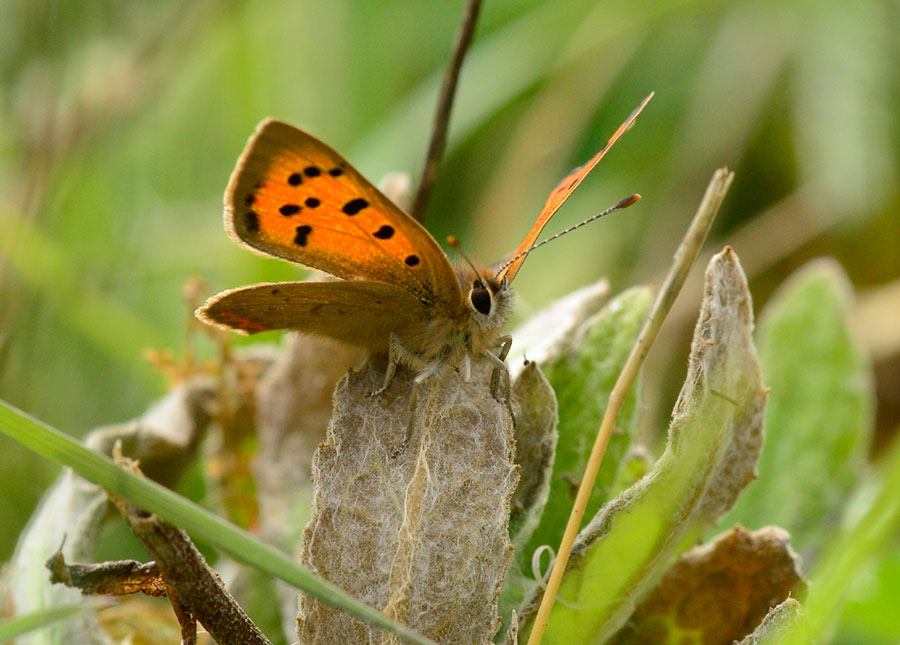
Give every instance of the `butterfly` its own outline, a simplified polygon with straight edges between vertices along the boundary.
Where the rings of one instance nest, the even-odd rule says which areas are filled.
[[[502,332],[512,310],[512,282],[545,225],[598,162],[633,123],[653,94],[638,106],[592,159],[570,173],[550,194],[534,225],[508,260],[497,269],[480,269],[469,263],[455,267],[425,228],[380,192],[334,150],[312,136],[285,123],[268,118],[258,126],[237,163],[225,194],[225,229],[236,242],[259,254],[281,258],[326,272],[341,280],[258,284],[225,291],[210,298],[195,314],[210,325],[249,334],[276,329],[289,329],[329,337],[368,349],[371,353],[388,352],[388,364],[383,387],[372,394],[383,392],[390,384],[397,367],[403,365],[415,371],[415,384],[440,380],[455,370],[467,378],[473,361],[486,361],[495,366],[491,387],[496,396],[498,370],[502,370],[512,340]],[[507,372],[506,401],[509,408],[509,385]]]

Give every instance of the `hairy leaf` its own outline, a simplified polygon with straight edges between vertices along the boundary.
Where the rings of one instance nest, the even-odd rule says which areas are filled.
[[[870,365],[848,327],[847,310],[853,294],[842,268],[832,261],[818,260],[796,273],[781,289],[762,313],[758,337],[765,381],[771,389],[766,415],[766,446],[759,464],[759,476],[723,523],[739,523],[752,529],[772,523],[788,530],[795,548],[806,556],[817,552],[833,529],[841,508],[865,471],[866,455],[873,419],[874,398]]]
[[[647,592],[654,587],[677,554],[685,539],[699,534],[730,508],[743,486],[751,479],[762,441],[762,418],[766,396],[752,339],[752,305],[745,278],[737,258],[729,247],[712,259],[706,271],[705,294],[694,336],[688,374],[673,413],[667,448],[650,473],[602,509],[579,536],[545,634],[545,643],[601,642],[618,630]]]

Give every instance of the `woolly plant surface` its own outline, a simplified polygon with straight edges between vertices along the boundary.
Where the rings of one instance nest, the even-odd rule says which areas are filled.
[[[438,383],[428,382],[420,390],[410,442],[399,456],[393,457],[407,431],[412,375],[401,369],[388,391],[376,397],[366,396],[381,385],[386,365],[383,358],[372,358],[362,371],[349,373],[337,386],[327,438],[316,453],[313,469],[315,488],[313,517],[304,532],[301,563],[378,610],[439,642],[487,643],[498,628],[497,599],[513,553],[508,533],[509,503],[518,482],[512,421],[505,407],[490,395],[491,367],[478,363],[468,384],[455,373]],[[393,638],[309,596],[302,596],[298,618],[300,643],[395,642]]]

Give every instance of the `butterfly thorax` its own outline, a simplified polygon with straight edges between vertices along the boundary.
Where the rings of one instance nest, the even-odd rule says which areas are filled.
[[[456,271],[463,295],[463,304],[452,316],[433,311],[433,317],[405,338],[401,334],[400,339],[417,357],[409,366],[416,370],[420,381],[439,376],[443,373],[456,369],[468,373],[471,360],[480,360],[485,352],[495,353],[499,340],[512,309],[513,293],[507,284],[495,280],[492,271],[487,270],[476,272],[468,267],[456,267]]]

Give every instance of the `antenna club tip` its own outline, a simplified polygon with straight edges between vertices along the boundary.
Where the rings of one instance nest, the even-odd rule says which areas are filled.
[[[446,240],[447,244],[452,247],[458,249],[460,245],[459,239],[454,235],[447,235]]]
[[[640,194],[635,193],[627,197],[619,202],[615,207],[617,209],[621,209],[626,208],[638,202],[641,198]]]

